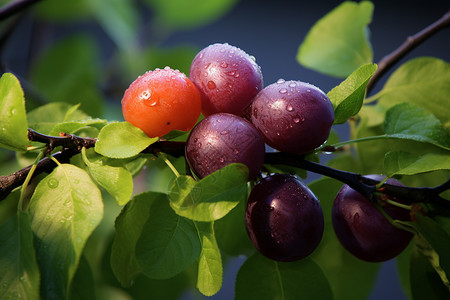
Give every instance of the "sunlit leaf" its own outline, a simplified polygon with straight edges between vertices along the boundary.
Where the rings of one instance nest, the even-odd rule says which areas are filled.
[[[450,170],[450,152],[434,153],[428,153],[420,156],[404,151],[392,151],[385,154],[384,165],[385,174],[391,177],[395,175],[410,175],[440,170]]]

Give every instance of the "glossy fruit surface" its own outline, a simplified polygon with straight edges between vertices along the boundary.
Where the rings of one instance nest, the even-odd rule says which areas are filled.
[[[129,87],[125,92],[122,101],[122,110],[125,121],[126,121],[141,129],[150,137],[160,137],[168,133],[173,130],[189,131],[195,124],[201,112],[201,99],[199,91],[193,83],[188,79],[186,75],[176,70],[165,68],[147,72],[143,75],[138,77]]]
[[[344,185],[335,198],[332,211],[332,221],[335,232],[342,245],[351,253],[360,259],[371,262],[379,262],[388,260],[394,258],[404,250],[412,238],[412,234],[406,231],[394,227],[382,214],[373,203],[359,193],[348,186]],[[410,221],[410,216],[408,210],[394,206],[390,204],[386,204],[382,207],[388,215],[395,220]],[[366,177],[378,180],[382,180],[384,176],[376,175],[370,175]],[[388,179],[387,183],[401,186],[402,184],[393,179]],[[398,201],[394,198],[390,198],[391,200]]]
[[[316,87],[310,84],[298,81],[285,81],[281,79],[276,82],[264,88],[255,98],[251,105],[250,117],[253,124],[260,130],[264,137],[266,143],[270,146],[280,151],[294,153],[303,154],[311,151],[323,144],[327,139],[332,125],[334,121],[334,111],[331,103],[326,94]]]
[[[322,210],[319,201],[308,187],[292,175],[284,174],[275,174],[261,180],[252,190],[249,197],[246,210],[246,226],[248,234],[256,249],[268,258],[279,261],[295,261],[306,257],[314,251],[322,238],[324,227],[324,222]]]
[[[186,158],[191,168],[196,175],[201,178],[232,163],[241,163],[246,165],[249,169],[249,179],[253,179],[260,172],[264,160],[265,148],[264,142],[258,130],[248,121],[240,117],[231,114],[223,113],[211,115],[204,119],[195,126],[188,137],[186,144]]]
[[[262,90],[263,86],[262,74],[260,68],[252,57],[242,50],[228,44],[214,44],[205,48],[198,53],[194,59],[191,65],[189,77],[198,87],[202,96],[202,113],[206,116],[216,113],[222,112],[231,113],[240,116],[244,116],[244,111],[249,105],[258,92]]]

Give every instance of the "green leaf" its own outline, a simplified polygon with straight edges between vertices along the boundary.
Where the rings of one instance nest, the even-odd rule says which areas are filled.
[[[150,145],[158,140],[158,138],[150,138],[140,129],[127,122],[114,122],[116,123],[111,123],[102,128],[99,134],[98,139],[95,145],[95,151],[104,156],[112,158],[126,158],[133,157],[139,154],[139,153]]]
[[[357,114],[361,108],[366,94],[366,85],[377,69],[377,64],[365,64],[355,71],[340,84],[334,88],[327,94],[333,105],[335,113],[335,117],[334,124],[340,124],[345,123],[347,119]]]
[[[369,295],[376,281],[379,264],[365,262],[356,258],[343,247],[336,236],[331,222],[332,206],[336,195],[343,184],[335,179],[323,177],[311,183],[309,187],[318,198],[321,204],[324,215],[325,224],[322,240],[318,247],[313,253],[311,257],[321,268],[326,275],[332,290],[333,294],[335,300],[351,300],[366,299]],[[348,165],[348,157],[344,157],[336,158],[333,162],[333,167],[340,169],[342,165]]]
[[[50,47],[36,58],[30,70],[30,79],[35,88],[39,91],[46,100],[51,101],[65,102],[73,104],[81,103],[82,110],[95,117],[101,117],[103,97],[100,93],[99,86],[104,75],[100,73],[101,68],[99,66],[100,59],[96,43],[86,35],[81,36],[70,36],[59,41]]]
[[[4,73],[0,79],[0,146],[15,151],[25,151],[28,145],[27,128],[28,128],[25,109],[25,100],[23,91],[17,78],[10,73]]]
[[[116,231],[112,247],[111,258],[111,266],[115,276],[124,287],[131,286],[133,279],[142,272],[136,260],[135,251],[136,245],[139,238],[150,213],[151,208],[154,203],[167,201],[167,195],[153,192],[147,192],[135,196],[122,210],[115,223],[115,229]]]
[[[411,293],[414,300],[444,299],[448,299],[449,295],[449,291],[442,283],[438,275],[432,267],[429,262],[426,256],[425,256],[415,247],[413,251],[411,256],[410,269],[410,279]]]
[[[155,0],[146,0],[145,2],[154,10],[159,21],[161,22],[171,29],[182,30],[190,29],[201,26],[216,20],[227,13],[237,2],[237,0],[217,0],[213,1],[193,0],[167,0],[163,1]]]
[[[91,0],[89,2],[94,15],[103,28],[120,49],[127,50],[137,47],[137,41],[139,21],[139,17],[138,8],[135,2],[131,1],[113,0]]]
[[[35,238],[35,246],[43,283],[46,283],[41,287],[42,299],[65,299],[68,292],[84,246],[88,238],[103,218],[103,204],[100,192],[89,176],[84,170],[69,164],[61,164],[53,172],[39,182],[30,201],[29,209],[31,218],[31,225]]]
[[[83,148],[82,153],[83,159],[88,168],[90,173],[96,182],[108,192],[116,201],[120,205],[125,205],[131,198],[133,191],[133,179],[131,173],[123,166],[121,161],[115,161],[94,153],[91,153],[90,158],[87,157],[85,148]]]
[[[53,127],[49,134],[50,135],[56,136],[60,133],[75,134],[81,136],[80,132],[89,127],[93,127],[100,130],[106,125],[107,121],[102,119],[96,119],[89,119],[74,121],[65,122],[57,124]],[[95,135],[90,137],[95,138]]]
[[[170,205],[178,215],[197,221],[207,222],[217,220],[223,217],[241,201],[245,201],[247,196],[247,191],[248,169],[243,164],[231,164],[209,175],[197,182],[191,176],[180,176],[176,178],[169,193]]]
[[[241,267],[238,272],[236,280],[235,295],[235,300],[249,300],[256,299],[261,300],[286,299],[324,299],[328,300],[333,298],[332,292],[326,277],[318,265],[311,258],[306,258],[295,262],[285,263],[273,261],[265,257],[256,251],[255,254],[248,258]]]
[[[88,119],[88,115],[83,112],[79,109],[79,105],[72,105],[67,103],[61,102],[53,102],[38,107],[29,112],[27,115],[29,127],[41,133],[45,134],[49,134],[56,125],[60,123]]]
[[[36,259],[36,255],[33,243],[33,235],[31,229],[29,217],[27,213],[21,211],[0,225],[0,295],[0,299],[39,299],[39,293],[40,277],[38,265]]]
[[[74,276],[71,288],[70,300],[97,300],[96,293],[96,287],[94,277],[90,266],[84,254],[80,258],[79,266]]]
[[[223,271],[222,260],[220,250],[217,244],[214,231],[214,222],[195,222],[201,242],[202,248],[198,264],[197,289],[206,296],[211,296],[217,293],[221,289],[223,278]]]
[[[384,131],[387,137],[391,138],[408,139],[432,144],[445,149],[450,150],[450,135],[442,126],[441,122],[434,115],[411,103],[401,103],[392,107],[386,112],[386,116],[384,124]]]
[[[144,274],[149,277],[155,279],[165,279],[170,278],[180,273],[194,263],[199,256],[201,251],[201,243],[194,223],[190,220],[177,215],[170,207],[167,200],[162,200],[154,203],[136,245],[136,258],[139,266]]]
[[[362,65],[372,62],[373,55],[371,46],[368,40],[368,30],[367,25],[371,22],[374,5],[368,1],[363,1],[359,3],[347,1],[341,4],[322,18],[311,28],[299,48],[297,55],[297,61],[304,66],[328,75],[339,77],[346,77]]]
[[[69,1],[65,3],[59,0],[48,0],[44,1],[40,1],[36,5],[35,9],[39,18],[50,21],[55,22],[55,21],[62,22],[72,22],[76,20],[85,18],[89,15],[90,11],[89,4],[92,0],[85,0]]]
[[[429,153],[422,155],[418,155],[403,151],[392,151],[385,154],[384,165],[385,174],[390,177],[397,175],[411,175],[428,172],[439,170],[450,170],[450,152],[434,153]]]
[[[432,113],[441,120],[442,124],[447,124],[450,120],[450,107],[448,104],[448,96],[450,93],[450,65],[444,61],[436,58],[426,57],[421,57],[410,60],[402,65],[389,77],[380,94],[379,104],[387,108],[402,102],[412,103]]]

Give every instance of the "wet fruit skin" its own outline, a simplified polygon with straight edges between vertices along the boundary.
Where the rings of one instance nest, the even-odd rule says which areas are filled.
[[[324,225],[323,213],[319,202],[311,190],[294,176],[286,174],[275,174],[261,180],[252,190],[249,197],[246,210],[246,226],[248,234],[256,249],[270,259],[286,262],[298,260],[307,257],[316,249],[323,235]]]
[[[263,80],[260,68],[252,57],[242,50],[228,44],[214,44],[205,48],[198,53],[192,62],[190,70],[189,77],[199,89],[202,97],[202,111],[203,115],[208,116],[215,113],[224,112],[234,114],[240,116],[244,116],[244,111],[249,105],[258,92],[262,90],[263,86]]]
[[[218,113],[207,117],[197,124],[192,130],[186,142],[185,152],[187,161],[194,173],[200,178],[202,178],[232,163],[241,163],[246,165],[249,170],[249,179],[255,178],[261,170],[263,164],[265,152],[265,147],[263,139],[257,129],[248,121],[240,117],[226,113]]]
[[[303,154],[311,151],[323,144],[327,139],[332,125],[334,121],[334,111],[330,100],[320,89],[310,84],[299,81],[286,81],[281,79],[276,82],[264,88],[255,98],[251,105],[250,116],[251,122],[260,130],[264,137],[266,143],[270,146],[280,151],[292,153]]]
[[[199,117],[201,110],[201,99],[199,91],[186,75],[176,70],[165,68],[147,72],[143,75],[138,77],[129,87],[125,92],[122,101],[122,110],[125,121],[126,121],[141,129],[150,137],[161,137],[173,130],[189,131],[195,124]]]
[[[362,260],[370,262],[382,262],[394,258],[404,250],[412,238],[412,234],[404,230],[399,229],[393,226],[369,200],[345,184],[340,190],[335,199],[332,210],[332,221],[335,232],[342,245],[352,254]],[[395,220],[410,221],[410,216],[408,210],[394,206],[390,204],[386,204],[383,208],[388,215]],[[376,175],[368,175],[367,177],[378,180],[382,180],[384,176]],[[401,183],[393,179],[388,179],[387,183],[402,186]],[[390,198],[391,200],[398,201],[394,198]]]

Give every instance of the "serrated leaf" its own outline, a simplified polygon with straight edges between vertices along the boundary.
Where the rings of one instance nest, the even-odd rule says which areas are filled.
[[[12,73],[4,73],[0,79],[0,146],[15,151],[25,151],[28,145],[27,128],[28,128],[25,109],[25,103],[24,94],[19,81]]]
[[[131,173],[123,166],[121,161],[115,161],[112,159],[108,159],[92,152],[88,159],[86,151],[83,147],[82,154],[83,160],[87,166],[94,180],[110,194],[116,201],[120,205],[125,205],[131,198],[133,191],[133,179]]]
[[[38,265],[36,259],[36,255],[33,243],[33,235],[31,229],[29,217],[27,213],[22,211],[0,224],[0,294],[0,299],[39,299],[39,293],[40,277]]]
[[[401,103],[392,107],[386,112],[386,116],[384,124],[384,131],[387,137],[413,140],[432,144],[445,149],[450,150],[450,135],[442,126],[441,122],[434,115],[411,103]]]
[[[169,193],[170,205],[178,215],[197,221],[207,222],[217,220],[223,217],[241,201],[245,201],[247,194],[248,169],[243,164],[231,164],[209,175],[197,182],[191,176],[180,176],[176,178]]]
[[[337,238],[332,225],[332,207],[334,199],[343,183],[331,178],[323,177],[309,184],[310,188],[320,201],[324,216],[325,224],[322,240],[316,250],[312,253],[311,257],[321,268],[326,275],[333,292],[334,300],[351,300],[366,299],[374,285],[376,280],[379,267],[379,264],[365,262],[356,258],[347,251],[341,244]],[[335,158],[332,162],[334,168],[343,169],[349,166],[349,157],[344,156]]]
[[[164,1],[154,0],[147,0],[145,1],[156,13],[157,18],[168,27],[172,29],[181,29],[194,28],[208,23],[219,18],[231,9],[237,2],[237,0],[219,0],[213,1],[191,0],[168,0]]]
[[[377,64],[367,64],[360,67],[356,70],[340,84],[331,90],[327,95],[333,104],[335,115],[334,124],[341,124],[347,121],[347,119],[357,114],[361,108],[365,97],[367,84],[377,69]]]
[[[153,203],[167,201],[167,195],[154,192],[145,192],[134,197],[122,210],[115,223],[115,229],[116,231],[112,247],[111,258],[111,266],[115,276],[124,287],[130,286],[133,279],[142,272],[136,260],[135,251],[136,244],[140,236],[149,215],[151,207]]]
[[[149,277],[155,279],[165,279],[170,278],[180,273],[196,261],[200,254],[201,250],[201,245],[197,231],[193,221],[177,215],[170,207],[168,201],[162,201],[154,202],[136,245],[136,258],[139,266],[144,274]]]
[[[338,77],[346,77],[363,64],[372,63],[373,53],[368,38],[368,30],[367,25],[371,22],[374,5],[368,1],[362,1],[359,3],[347,1],[338,6],[318,21],[309,31],[299,48],[297,55],[297,61],[304,66],[322,73]]]
[[[111,123],[102,128],[98,136],[98,140],[95,145],[95,151],[104,156],[112,158],[127,158],[135,156],[150,145],[158,140],[158,138],[150,138],[140,129],[127,122],[114,122],[116,123]]]
[[[214,230],[214,222],[195,222],[200,238],[202,248],[198,264],[197,287],[200,292],[206,296],[211,296],[217,293],[221,289],[223,278],[223,271],[221,253],[216,241]]]
[[[384,165],[385,174],[390,177],[397,175],[411,175],[428,172],[439,170],[450,170],[450,152],[434,153],[429,153],[422,155],[418,155],[403,151],[392,151],[385,154]]]
[[[421,57],[410,60],[402,65],[389,77],[380,94],[379,104],[387,108],[402,102],[412,103],[434,114],[444,125],[450,121],[450,107],[448,104],[448,96],[450,93],[450,65],[444,61],[436,58],[426,57]]]
[[[239,270],[236,278],[235,295],[235,300],[249,300],[256,299],[261,300],[286,299],[307,299],[328,300],[333,298],[332,292],[326,277],[318,265],[311,258],[305,258],[296,262],[284,263],[271,260],[257,252],[246,260]]]
[[[65,299],[68,292],[84,246],[88,238],[103,218],[103,204],[100,192],[89,176],[84,170],[69,164],[62,164],[55,168],[53,172],[39,182],[30,201],[29,209],[31,218],[31,225],[35,238],[35,244],[38,261],[41,272],[41,280],[46,284],[41,287],[41,296],[45,299]]]

